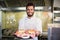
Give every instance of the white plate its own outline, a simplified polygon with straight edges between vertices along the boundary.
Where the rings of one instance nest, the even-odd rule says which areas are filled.
[[[30,37],[29,34],[24,34],[23,33],[22,38],[29,38]]]
[[[29,36],[25,36],[27,37],[21,37],[24,38],[29,38]]]

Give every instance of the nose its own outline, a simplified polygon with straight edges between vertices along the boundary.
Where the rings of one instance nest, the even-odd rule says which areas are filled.
[[[31,12],[31,10],[28,11]]]

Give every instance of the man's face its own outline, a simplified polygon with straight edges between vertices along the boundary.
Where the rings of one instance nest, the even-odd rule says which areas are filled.
[[[26,9],[27,15],[28,17],[32,17],[34,14],[34,7],[32,6],[28,6]]]

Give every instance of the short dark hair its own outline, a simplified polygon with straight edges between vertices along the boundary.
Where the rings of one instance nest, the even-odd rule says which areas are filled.
[[[33,6],[35,9],[35,5],[32,3],[28,3],[26,6],[26,10],[28,6]]]

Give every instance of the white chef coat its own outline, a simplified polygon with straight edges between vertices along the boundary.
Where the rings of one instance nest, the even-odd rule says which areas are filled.
[[[26,18],[21,18],[23,19],[19,20],[19,25],[18,29],[20,30],[21,29],[27,30],[28,29],[34,29],[41,32],[40,33],[41,35],[42,31],[42,22],[39,18],[35,17],[30,17],[32,18],[24,17]]]

